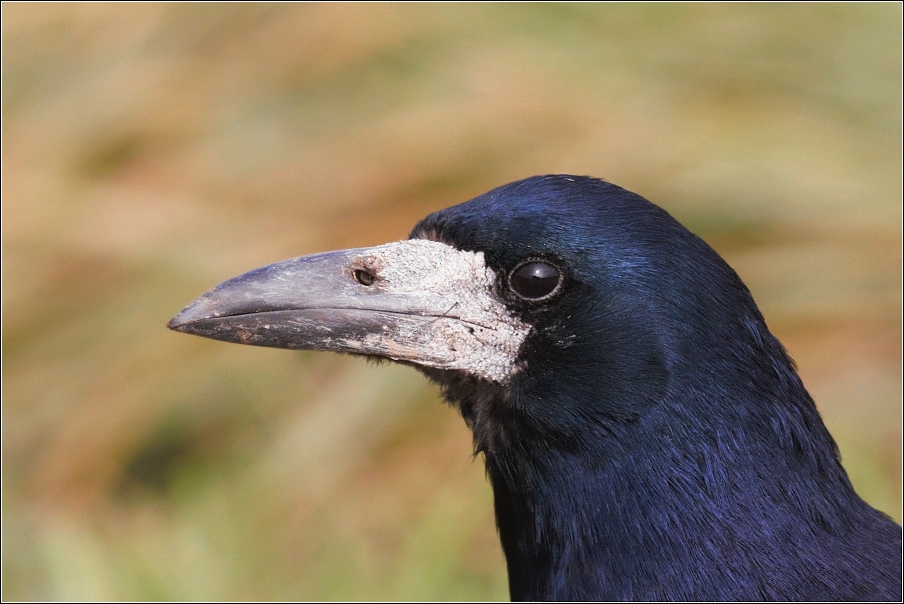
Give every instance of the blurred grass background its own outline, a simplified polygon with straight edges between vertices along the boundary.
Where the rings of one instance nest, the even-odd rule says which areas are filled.
[[[3,600],[507,599],[507,584],[481,459],[471,460],[471,437],[460,418],[416,371],[343,356],[245,348],[166,331],[166,321],[200,292],[245,270],[292,256],[399,240],[421,216],[528,175],[561,172],[602,176],[663,206],[717,248],[748,283],[771,327],[788,348],[841,449],[854,484],[866,499],[901,522],[901,8],[898,3],[772,5],[2,4],[3,186]]]

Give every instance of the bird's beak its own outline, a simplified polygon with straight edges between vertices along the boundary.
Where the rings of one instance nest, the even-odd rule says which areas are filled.
[[[283,348],[336,351],[376,356],[432,367],[477,372],[481,378],[506,382],[528,327],[512,316],[493,293],[495,274],[484,265],[482,253],[462,252],[440,242],[409,240],[376,247],[338,251],[296,258],[262,267],[221,283],[189,304],[167,324],[170,329],[229,342]]]

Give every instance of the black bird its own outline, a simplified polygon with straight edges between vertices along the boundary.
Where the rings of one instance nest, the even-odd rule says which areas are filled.
[[[902,600],[902,530],[856,495],[839,460],[838,451],[782,344],[770,333],[746,286],[716,252],[658,207],[635,194],[596,178],[556,175],[531,178],[500,187],[470,201],[430,215],[414,227],[409,240],[371,248],[332,252],[279,262],[226,281],[194,301],[170,322],[171,329],[232,342],[286,348],[340,351],[412,363],[442,387],[445,398],[459,408],[485,458],[513,600]]]

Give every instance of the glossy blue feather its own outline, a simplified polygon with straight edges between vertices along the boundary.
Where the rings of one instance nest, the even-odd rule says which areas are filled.
[[[533,329],[519,353],[520,372],[504,387],[461,374],[428,370],[474,431],[476,447],[484,455],[494,491],[497,522],[508,565],[513,600],[901,600],[902,528],[864,502],[854,491],[840,462],[837,448],[781,343],[770,333],[746,286],[715,251],[657,206],[615,185],[587,177],[543,176],[508,184],[470,201],[428,216],[416,226],[411,236],[436,238],[460,249],[484,252],[487,264],[500,275],[499,294]],[[564,273],[564,288],[551,299],[532,304],[507,293],[504,277],[525,258],[548,259]]]

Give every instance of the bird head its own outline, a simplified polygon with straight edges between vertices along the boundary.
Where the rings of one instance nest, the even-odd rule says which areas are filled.
[[[415,225],[409,239],[376,247],[337,251],[291,259],[260,268],[223,282],[191,303],[168,324],[171,329],[231,342],[285,348],[335,351],[382,358],[414,365],[443,386],[446,398],[457,404],[475,432],[479,448],[491,448],[501,436],[483,428],[511,423],[480,420],[488,414],[503,414],[507,420],[518,420],[518,437],[571,446],[618,430],[663,400],[671,380],[699,373],[699,365],[681,366],[686,358],[718,363],[725,339],[753,343],[765,328],[745,286],[718,255],[660,208],[627,190],[598,179],[563,175],[535,177],[505,185],[465,203],[432,214]]]

